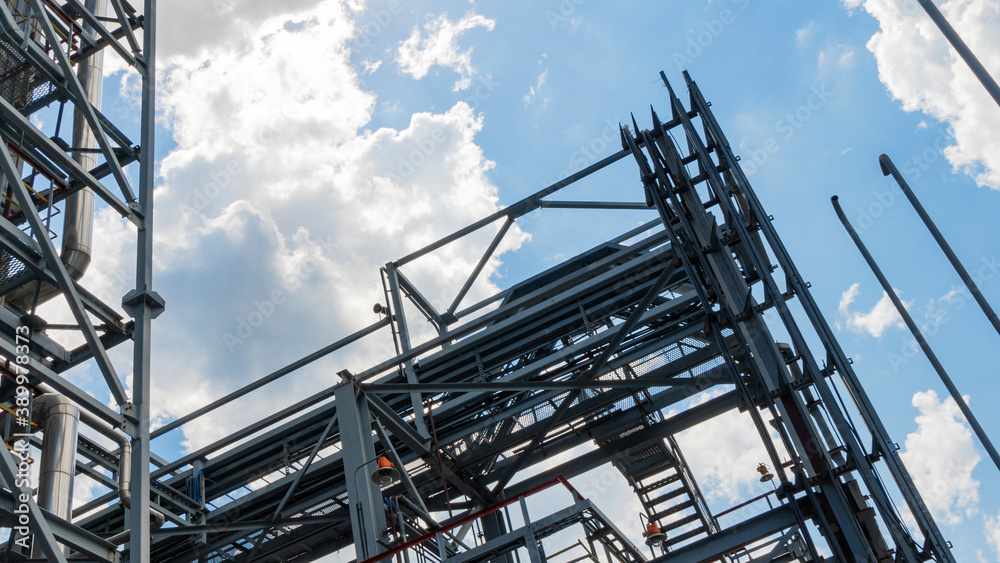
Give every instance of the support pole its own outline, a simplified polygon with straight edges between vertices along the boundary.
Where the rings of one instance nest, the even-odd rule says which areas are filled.
[[[1000,105],[1000,87],[967,46],[937,7],[932,0],[917,0],[947,39],[963,59],[997,104]]]
[[[839,203],[838,196],[833,196],[831,200],[838,216],[900,315],[946,387],[996,466],[1000,471],[1000,456],[982,427],[950,377],[932,350],[896,293],[878,266],[844,213]]]
[[[129,542],[129,561],[133,563],[150,561],[150,414],[151,396],[150,391],[151,321],[163,311],[164,301],[152,290],[153,258],[153,191],[155,180],[154,143],[155,127],[155,86],[156,0],[144,0],[143,47],[141,60],[142,85],[141,148],[137,210],[141,218],[137,236],[136,287],[123,300],[123,307],[134,318],[133,345],[133,397],[126,413],[133,423],[130,433],[132,439],[131,506],[127,515],[130,533]]]
[[[376,460],[368,402],[353,380],[349,380],[335,387],[335,398],[342,450],[344,473],[348,495],[351,525],[357,560],[362,561],[382,552],[383,548],[378,542],[382,533],[387,528],[381,488],[369,478],[374,468],[372,462]],[[371,471],[363,471],[367,467]]]
[[[879,157],[880,166],[884,175],[891,175],[895,180],[945,254],[999,335],[1000,333],[1000,319],[982,294],[977,285],[927,213],[894,164],[887,155],[883,154]]]

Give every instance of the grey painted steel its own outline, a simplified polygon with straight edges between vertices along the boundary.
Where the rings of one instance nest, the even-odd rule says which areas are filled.
[[[95,193],[89,187],[83,187],[65,199],[62,250],[59,256],[73,280],[79,280],[86,271],[91,261],[91,249],[93,230]],[[99,110],[103,95],[103,51],[98,51],[78,64],[77,75],[90,105]],[[73,158],[86,170],[93,170],[97,165],[97,155],[88,151],[97,147],[95,136],[89,128],[82,110],[77,108],[74,112],[72,147],[83,150],[73,152]],[[42,282],[34,282],[9,295],[15,302],[23,304],[23,309],[32,310],[36,303],[44,303],[59,294],[58,286],[50,285],[37,286]],[[106,12],[106,0],[87,0],[87,10],[103,17]]]
[[[412,349],[402,301],[400,282],[396,272],[396,266],[391,263],[386,265],[384,269],[389,287],[390,310],[395,329],[395,334],[398,339],[399,350],[404,354],[409,353]],[[418,433],[425,436],[429,435],[424,413],[424,407],[420,392],[411,392],[410,397],[414,414],[414,424]],[[413,368],[412,360],[405,360],[402,364],[401,369],[409,383],[414,384],[419,382]]]
[[[996,467],[1000,471],[1000,456],[985,430],[981,425],[955,384],[927,342],[919,328],[909,314],[906,308],[847,218],[839,204],[838,197],[833,195],[832,201],[838,216],[899,314],[932,365],[938,375],[990,457]]]
[[[11,455],[4,453],[0,455],[0,477],[7,488],[16,498],[18,509],[26,506],[27,510],[28,527],[35,533],[32,542],[33,546],[37,544],[48,559],[49,562],[66,563],[66,558],[62,551],[53,534],[48,519],[36,503],[29,485],[26,479],[18,480],[18,470]],[[22,463],[27,464],[26,458]]]
[[[579,376],[579,381],[588,381],[596,378],[613,354],[617,353],[624,339],[638,323],[646,310],[664,288],[674,272],[673,265],[664,268],[624,323],[618,326],[614,336],[600,352],[599,356],[587,370]],[[529,445],[525,448],[518,458],[499,478],[493,490],[494,494],[504,488],[530,454],[541,444],[549,430],[556,424],[561,422],[566,411],[580,394],[583,389],[574,389],[560,403],[556,410]]]
[[[599,161],[513,204],[427,246],[393,262],[397,267],[440,248],[504,217],[515,219],[541,207],[541,199],[570,185],[574,182],[608,166],[628,156],[628,152],[623,150]]]
[[[0,149],[0,164],[10,186],[32,229],[33,235],[38,242],[48,264],[52,267],[59,285],[88,345],[92,351],[103,376],[113,396],[119,405],[126,403],[127,399],[124,388],[84,307],[73,280],[60,260],[51,240],[47,236],[48,232],[34,204],[31,196],[21,180],[14,162],[5,144]]]
[[[959,275],[982,310],[999,335],[1000,333],[1000,319],[995,312],[961,262],[913,192],[892,161],[887,155],[883,154],[878,158],[884,175],[891,175],[897,183]]]
[[[739,165],[730,144],[695,82],[684,72],[684,79],[691,93],[692,104],[702,117],[710,139],[720,152],[722,162],[732,173],[731,180],[746,199],[751,217],[764,235],[786,277],[790,288],[802,299],[802,306],[821,341],[832,364],[829,368],[839,373],[874,440],[874,446],[882,456],[925,538],[935,554],[945,561],[954,561],[949,548],[907,470],[898,456],[894,444],[835,335],[791,257]],[[864,456],[865,452],[850,423],[831,396],[829,386],[824,386],[820,389],[822,398],[848,448],[855,455]],[[894,503],[885,504],[887,494],[876,478],[874,484],[875,499],[883,509],[891,509]],[[866,481],[872,488],[872,481],[866,476]],[[815,362],[811,362],[810,369],[815,369]],[[890,521],[893,526],[901,525]]]
[[[489,505],[494,499],[484,484],[502,480],[519,466],[537,468],[542,461],[589,443],[599,447],[552,470],[578,474],[611,461],[639,480],[660,470],[646,462],[628,463],[671,435],[738,406],[777,415],[787,449],[800,459],[782,491],[790,521],[848,530],[842,552],[865,553],[858,519],[837,489],[843,481],[859,477],[893,539],[901,561],[917,561],[904,529],[902,537],[881,499],[884,492],[853,425],[839,409],[828,379],[835,367],[848,383],[895,479],[905,474],[863,392],[790,261],[694,84],[690,111],[670,91],[673,119],[639,135],[634,143],[659,156],[655,166],[668,166],[668,155],[690,171],[687,181],[707,189],[670,194],[666,217],[649,223],[658,229],[626,246],[651,226],[635,228],[457,313],[441,334],[360,372],[356,384],[323,390],[153,472],[152,493],[178,496],[169,502],[186,507],[184,484],[203,469],[206,510],[194,528],[155,534],[149,561],[248,559],[266,562],[315,559],[359,540],[359,557],[383,531],[381,496],[419,494],[427,513]],[[631,149],[617,153],[591,168],[389,265],[396,273],[394,313],[408,295],[425,315],[441,317],[402,274],[401,266],[503,217],[506,222],[549,204],[542,198],[632,153]],[[378,440],[409,478],[382,491],[369,487],[375,452],[367,408],[383,423]],[[832,365],[821,371],[789,316],[785,300],[800,297]],[[433,402],[439,452],[413,424],[415,404],[409,392],[417,390]],[[692,408],[672,406],[702,390],[733,380],[733,371],[750,385]],[[759,315],[773,307],[790,333],[792,359],[784,358]],[[700,546],[719,535],[710,514],[684,512],[682,517],[707,529],[671,547]],[[81,522],[88,530],[115,529],[126,520],[115,505],[97,510]],[[699,116],[706,139],[688,138],[688,153],[668,144],[667,129],[691,136]],[[773,252],[788,279],[784,293],[771,276],[768,252]],[[845,445],[849,464],[833,463],[826,450]],[[929,536],[927,553],[946,561],[949,555]],[[714,230],[697,226],[708,213],[723,220]],[[816,407],[833,420],[832,430],[816,424]],[[678,257],[690,263],[668,276],[664,267]],[[919,496],[900,485],[907,505],[920,506]],[[649,398],[640,400],[633,381],[647,383]],[[679,414],[657,421],[653,413],[679,407]],[[539,478],[531,478],[502,491],[509,496]],[[492,304],[498,308],[467,321],[465,316]],[[644,302],[663,275],[669,278],[649,302]],[[925,530],[934,520],[918,513],[917,522]],[[568,387],[581,389],[576,400],[567,401]],[[681,459],[681,452],[661,453],[662,460]],[[817,407],[804,393],[810,390],[823,402]],[[678,201],[689,214],[670,214]],[[697,483],[678,477],[686,489],[697,489]],[[522,537],[531,542],[545,534],[533,532]],[[282,525],[301,517],[303,526]],[[369,507],[357,515],[358,499]],[[406,529],[408,539],[424,529]],[[607,379],[605,391],[592,392]],[[336,394],[335,402],[316,407]],[[766,541],[780,540],[779,530]]]
[[[156,69],[156,32],[157,0],[144,0],[143,53],[139,59],[142,78],[140,147],[142,146],[139,175],[139,191],[136,211],[143,221],[138,227],[136,259],[136,288],[123,298],[123,307],[136,320],[133,335],[133,393],[130,416],[135,420],[134,431],[130,433],[132,444],[131,489],[131,507],[128,512],[129,548],[129,562],[144,563],[150,560],[151,543],[150,530],[150,429],[151,387],[150,378],[151,338],[152,320],[163,311],[164,301],[153,291],[153,192],[156,178],[155,161]],[[126,191],[127,183],[121,186]]]
[[[52,532],[54,538],[60,542],[89,557],[96,561],[115,563],[120,562],[120,556],[115,550],[115,546],[96,535],[83,530],[63,519],[54,516],[42,509],[38,509],[43,515]],[[11,516],[15,515],[14,510],[18,508],[15,493],[0,489],[0,514]]]
[[[502,390],[507,391],[527,391],[547,389],[568,390],[625,388],[629,389],[656,386],[670,386],[687,384],[691,380],[682,378],[665,378],[663,379],[625,380],[584,381],[537,381],[528,383],[508,382],[425,383],[377,384],[362,384],[361,386],[365,391],[375,393],[393,393],[417,391],[446,393],[451,392],[486,391]]]
[[[104,128],[93,105],[85,103],[77,105],[94,134],[96,140],[106,161],[111,164],[111,171],[117,182],[126,202],[134,202],[135,198],[130,185],[112,146],[105,134]],[[71,92],[80,100],[87,100],[87,93],[72,70],[72,63],[67,55],[60,49],[53,49],[56,58],[64,73],[69,78],[66,82]],[[59,45],[60,41],[47,12],[42,5],[40,0],[29,0],[37,16],[42,29],[51,45]]]
[[[448,316],[453,316],[458,307],[489,260],[496,251],[505,236],[514,222],[514,219],[508,216],[483,255],[447,310]]]
[[[370,475],[374,470],[373,462],[377,459],[372,438],[372,427],[367,401],[352,380],[336,386],[337,419],[339,424],[344,465],[344,473],[350,504],[349,509],[355,545],[359,548],[358,561],[382,552],[379,542],[382,532],[387,529],[381,491],[378,485],[371,480]]]
[[[686,245],[701,248],[703,252],[677,252],[690,279],[697,279],[701,271],[708,285],[694,284],[708,319],[707,333],[715,338],[745,404],[754,405],[754,401],[728,348],[722,340],[720,321],[732,327],[744,357],[752,356],[754,361],[747,361],[747,368],[756,385],[764,388],[768,407],[774,420],[790,420],[788,410],[784,408],[779,411],[769,399],[771,391],[780,391],[785,369],[773,363],[774,356],[767,330],[759,317],[747,315],[742,323],[734,312],[754,310],[753,296],[741,274],[735,271],[731,253],[716,242],[718,227],[712,217],[707,216],[693,184],[674,146],[663,140],[659,148],[649,132],[637,133],[635,138],[624,127],[622,131],[623,142],[635,156],[647,197],[656,207],[675,247],[681,249]],[[790,489],[790,484],[766,426],[756,407],[748,409],[755,427],[782,484],[781,489]],[[787,426],[776,424],[783,445],[791,457],[796,478],[805,478],[807,467],[797,452],[809,451],[802,446],[802,436],[791,436]],[[699,148],[703,158],[704,149],[692,128],[684,109],[664,78],[676,116],[681,115],[692,151]],[[866,548],[858,537],[861,530],[854,530],[850,520],[845,520],[852,551],[863,560],[867,557]],[[833,537],[833,532],[810,486],[805,488],[819,518],[817,523],[828,537]],[[713,311],[713,303],[709,291],[719,297],[719,321]],[[638,138],[643,138],[653,167],[638,147]],[[831,546],[836,556],[843,558],[843,548],[832,541]],[[796,510],[795,515],[800,524],[805,524],[803,515]],[[810,549],[816,557],[813,543],[807,534]],[[813,472],[820,470],[812,463],[810,468]],[[659,118],[653,114],[655,128]],[[690,216],[682,210],[686,207],[690,212]],[[844,517],[842,507],[838,516]],[[726,219],[732,221],[732,216],[727,214]]]
[[[650,563],[671,563],[675,562],[692,563],[700,563],[716,560],[720,555],[750,544],[773,533],[781,531],[796,525],[796,521],[791,505],[781,505],[779,507],[723,530],[694,544],[681,548],[654,559]]]
[[[14,20],[9,4],[0,2],[0,32],[42,82],[47,81],[52,92],[18,109],[5,99],[0,100],[0,130],[6,145],[12,144],[38,177],[52,179],[54,189],[28,193],[6,147],[0,153],[0,166],[19,206],[17,213],[2,218],[2,244],[28,267],[22,278],[3,285],[9,303],[18,303],[12,291],[19,285],[29,288],[52,286],[64,295],[77,323],[68,327],[80,329],[87,344],[74,350],[57,350],[42,332],[33,341],[26,368],[38,389],[58,391],[80,408],[80,420],[119,441],[120,453],[108,453],[88,440],[62,442],[61,457],[69,460],[78,449],[83,454],[76,464],[77,472],[97,476],[97,467],[109,467],[118,473],[118,483],[104,477],[97,480],[115,490],[123,506],[129,505],[129,490],[135,488],[136,504],[125,519],[131,519],[131,560],[148,562],[150,501],[148,431],[149,320],[162,310],[162,299],[151,290],[153,157],[155,2],[148,0],[140,17],[126,1],[110,0],[120,29],[111,32],[106,24],[114,20],[104,18],[107,0],[70,0],[64,4],[30,0],[31,14],[45,39],[27,37]],[[92,225],[90,221],[96,195],[139,228],[137,263],[139,289],[122,303],[136,320],[134,326],[75,282],[87,266]],[[101,111],[101,61],[107,47],[143,74],[140,151]],[[63,543],[98,560],[117,560],[114,547],[81,532],[78,527],[36,507],[31,516],[39,522],[38,540],[50,560],[63,560],[49,552],[54,544],[46,535],[47,523]],[[51,139],[29,121],[30,114],[56,101],[70,104],[76,118],[72,142]],[[64,379],[61,372],[94,359],[120,409],[117,413]],[[134,397],[128,398],[107,353],[107,348],[130,338],[134,341]],[[62,254],[56,253],[40,215],[65,199],[67,209]],[[72,498],[67,485],[53,490],[46,475],[39,500],[63,503]],[[139,160],[140,166],[139,202],[134,197],[122,165]],[[20,354],[8,336],[0,338],[0,350],[9,359]],[[107,176],[115,179],[125,201],[112,194],[100,181]],[[57,430],[47,429],[43,450],[57,443]],[[37,243],[14,233],[27,222]],[[72,468],[67,475],[62,469],[52,476],[57,481],[71,482]],[[145,40],[141,48],[132,31],[142,26]],[[68,46],[61,40],[64,33],[73,33],[74,43]],[[169,509],[160,512],[172,521],[183,524]],[[129,463],[129,446],[133,446],[136,463]],[[128,433],[134,441],[130,444],[115,428]],[[117,41],[124,37],[129,43],[128,49]],[[101,154],[106,162],[98,165],[97,156]],[[160,487],[158,494],[174,495]],[[98,334],[94,324],[103,323]],[[64,16],[74,21],[65,25]]]
[[[756,302],[735,261],[722,251],[718,229],[714,219],[705,214],[699,197],[675,147],[664,135],[654,142],[647,131],[646,140],[650,152],[661,151],[666,156],[672,181],[681,183],[679,193],[674,193],[662,170],[657,171],[691,242],[710,251],[696,254],[704,271],[715,271],[706,277],[725,306],[719,310],[753,359],[747,363],[770,392],[779,392],[791,382],[788,368],[756,307]],[[811,357],[795,322],[785,304],[785,299],[770,274],[771,268],[761,252],[755,252],[753,236],[740,216],[704,142],[662,71],[661,77],[667,89],[674,115],[681,121],[688,144],[723,214],[726,226],[737,234],[738,243],[730,246],[741,255],[744,268],[753,268],[761,280],[767,300],[773,303],[797,348],[807,359]],[[796,393],[788,393],[779,399],[767,402],[775,419],[785,421],[787,425],[779,425],[778,430],[789,452],[798,451],[798,456],[793,455],[797,475],[803,469],[815,475],[823,475],[833,469],[828,453],[833,444],[824,446],[820,433],[811,425],[802,397]],[[847,545],[853,556],[862,560],[872,555],[863,532],[852,516],[848,500],[839,483],[826,480],[819,485],[842,530]],[[829,538],[833,531],[823,512],[817,511],[817,521]],[[815,506],[818,502],[809,487],[805,491]],[[687,218],[681,205],[698,212]],[[900,544],[907,545],[905,533],[896,536]],[[835,555],[842,549],[836,542],[830,542]],[[821,388],[826,384],[821,378],[814,378],[814,384]],[[766,444],[765,429],[757,423],[762,439]],[[659,121],[654,112],[653,121]]]
[[[166,424],[151,433],[151,437],[155,439],[193,420],[287,375],[352,343],[389,325],[389,319],[383,319],[363,329],[337,341],[283,367],[192,412]]]
[[[917,0],[940,30],[966,63],[970,69],[996,103],[1000,106],[1000,87],[997,83],[964,42],[937,7],[932,0]]]

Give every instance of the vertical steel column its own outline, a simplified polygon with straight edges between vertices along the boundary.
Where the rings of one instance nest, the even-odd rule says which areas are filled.
[[[137,240],[136,289],[123,298],[123,307],[135,320],[133,335],[133,397],[126,413],[132,423],[129,427],[133,454],[131,472],[132,499],[129,515],[129,560],[133,563],[144,563],[150,560],[150,471],[150,382],[151,322],[163,309],[163,301],[152,289],[153,216],[155,111],[156,0],[144,0],[143,51],[139,59],[142,76],[142,108],[140,140],[141,152],[138,203],[132,207],[140,219]]]
[[[385,265],[385,270],[388,280],[391,302],[392,314],[395,318],[396,329],[398,334],[401,350],[404,354],[410,351],[411,345],[403,307],[403,301],[396,266],[391,262]],[[425,420],[422,399],[419,392],[411,392],[411,401],[413,406],[415,427],[420,435],[426,437],[430,436]],[[414,371],[412,360],[406,360],[403,366],[403,371],[408,383],[415,384],[418,380]]]
[[[370,471],[362,471],[367,467],[374,471],[375,452],[371,420],[367,400],[353,381],[347,381],[334,388],[342,451],[344,474],[348,495],[351,524],[357,559],[362,560],[382,552],[382,548],[378,542],[383,531],[387,529],[381,488],[370,479]]]

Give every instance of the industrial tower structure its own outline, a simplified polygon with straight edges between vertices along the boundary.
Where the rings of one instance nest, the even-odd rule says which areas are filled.
[[[163,309],[163,300],[151,289],[154,92],[155,1],[146,0],[142,15],[126,0],[4,0],[0,5],[0,160],[2,195],[0,210],[0,346],[5,442],[13,455],[0,455],[0,515],[10,535],[2,560],[14,561],[28,557],[48,561],[66,561],[68,552],[94,560],[112,560],[120,544],[132,553],[148,552],[150,543],[149,432],[149,336],[152,319]],[[136,287],[121,300],[129,320],[78,283],[90,263],[95,197],[137,227]],[[130,531],[115,538],[100,537],[71,524],[74,473],[86,474],[115,491]],[[140,99],[133,108],[126,104],[101,111],[104,57],[120,57],[142,82]],[[108,385],[100,400],[81,390],[63,375],[65,370],[90,362]],[[69,325],[51,325],[37,315],[37,307],[48,300],[64,300],[76,322]],[[132,367],[124,369],[112,363],[107,350],[132,340]],[[114,453],[77,433],[80,424],[91,428],[119,444]],[[36,499],[26,475],[32,462],[41,468]],[[47,110],[56,131],[44,132],[34,114]],[[67,349],[52,332],[65,331],[81,345]],[[125,166],[139,162],[139,176],[130,178]],[[126,369],[132,369],[131,395],[125,390]],[[41,459],[33,459],[29,445],[42,447]],[[123,133],[138,123],[137,140]],[[102,397],[113,397],[114,409],[107,406]],[[61,234],[61,253],[52,239]]]
[[[6,181],[0,221],[2,395],[5,437],[15,455],[0,455],[0,525],[11,530],[4,557],[8,560],[307,562],[354,544],[357,561],[543,561],[557,556],[551,542],[572,546],[574,558],[598,561],[953,561],[950,550],[921,499],[849,361],[820,312],[696,84],[685,74],[690,101],[685,107],[667,81],[669,119],[622,128],[620,152],[381,269],[386,301],[375,306],[380,320],[149,434],[149,328],[164,303],[151,289],[154,0],[147,0],[141,16],[125,0],[5,1],[0,4],[0,161]],[[475,304],[462,305],[467,293],[517,218],[546,208],[656,210],[659,217]],[[148,442],[357,341],[378,336],[392,339],[398,353],[375,366],[344,366],[341,382],[173,462],[150,455]],[[760,475],[775,482],[774,492],[713,515],[674,436],[733,410],[756,429],[769,456]],[[76,283],[89,259],[88,228],[95,194],[138,227],[137,287],[122,300],[135,321],[124,319]],[[406,275],[407,264],[492,224],[498,233],[448,307],[436,307]],[[100,58],[109,48],[142,75],[141,142],[135,145],[100,108]],[[636,545],[600,507],[608,499],[587,499],[568,479],[612,467],[626,479],[642,506],[649,547]],[[640,174],[617,177],[609,192],[636,195],[605,202],[553,200],[550,196],[623,159],[633,160]],[[67,381],[62,372],[84,362],[96,363],[119,407],[111,410]],[[44,134],[30,120],[32,113],[55,104],[77,116],[71,140]],[[128,396],[105,350],[131,339],[134,347],[133,396]],[[18,475],[22,440],[41,446],[41,481],[37,496]],[[38,302],[62,296],[78,323],[54,328],[34,313]],[[110,491],[82,506],[71,505],[73,474],[88,475]],[[414,339],[406,313],[424,315],[438,335],[422,343]],[[56,328],[77,330],[87,344],[69,351],[47,335]],[[48,223],[64,199],[63,250],[57,254]],[[77,433],[78,422],[116,441],[114,452]],[[923,542],[915,541],[896,508],[900,498],[916,523]],[[132,188],[123,165],[140,161],[139,186]],[[537,494],[551,510],[531,515],[526,499]],[[17,540],[30,535],[34,553]]]

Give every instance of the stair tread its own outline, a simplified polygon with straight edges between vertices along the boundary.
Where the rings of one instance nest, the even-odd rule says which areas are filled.
[[[651,507],[666,501],[676,498],[679,496],[689,493],[686,488],[680,487],[682,488],[675,489],[669,492],[651,499],[646,505]]]
[[[667,531],[673,530],[681,527],[687,524],[695,521],[700,520],[700,516],[696,513],[675,521],[669,522],[662,526],[661,527],[662,530]]]
[[[685,510],[694,506],[694,500],[689,500],[670,507],[654,514],[652,517],[653,520],[659,520],[664,517]]]

